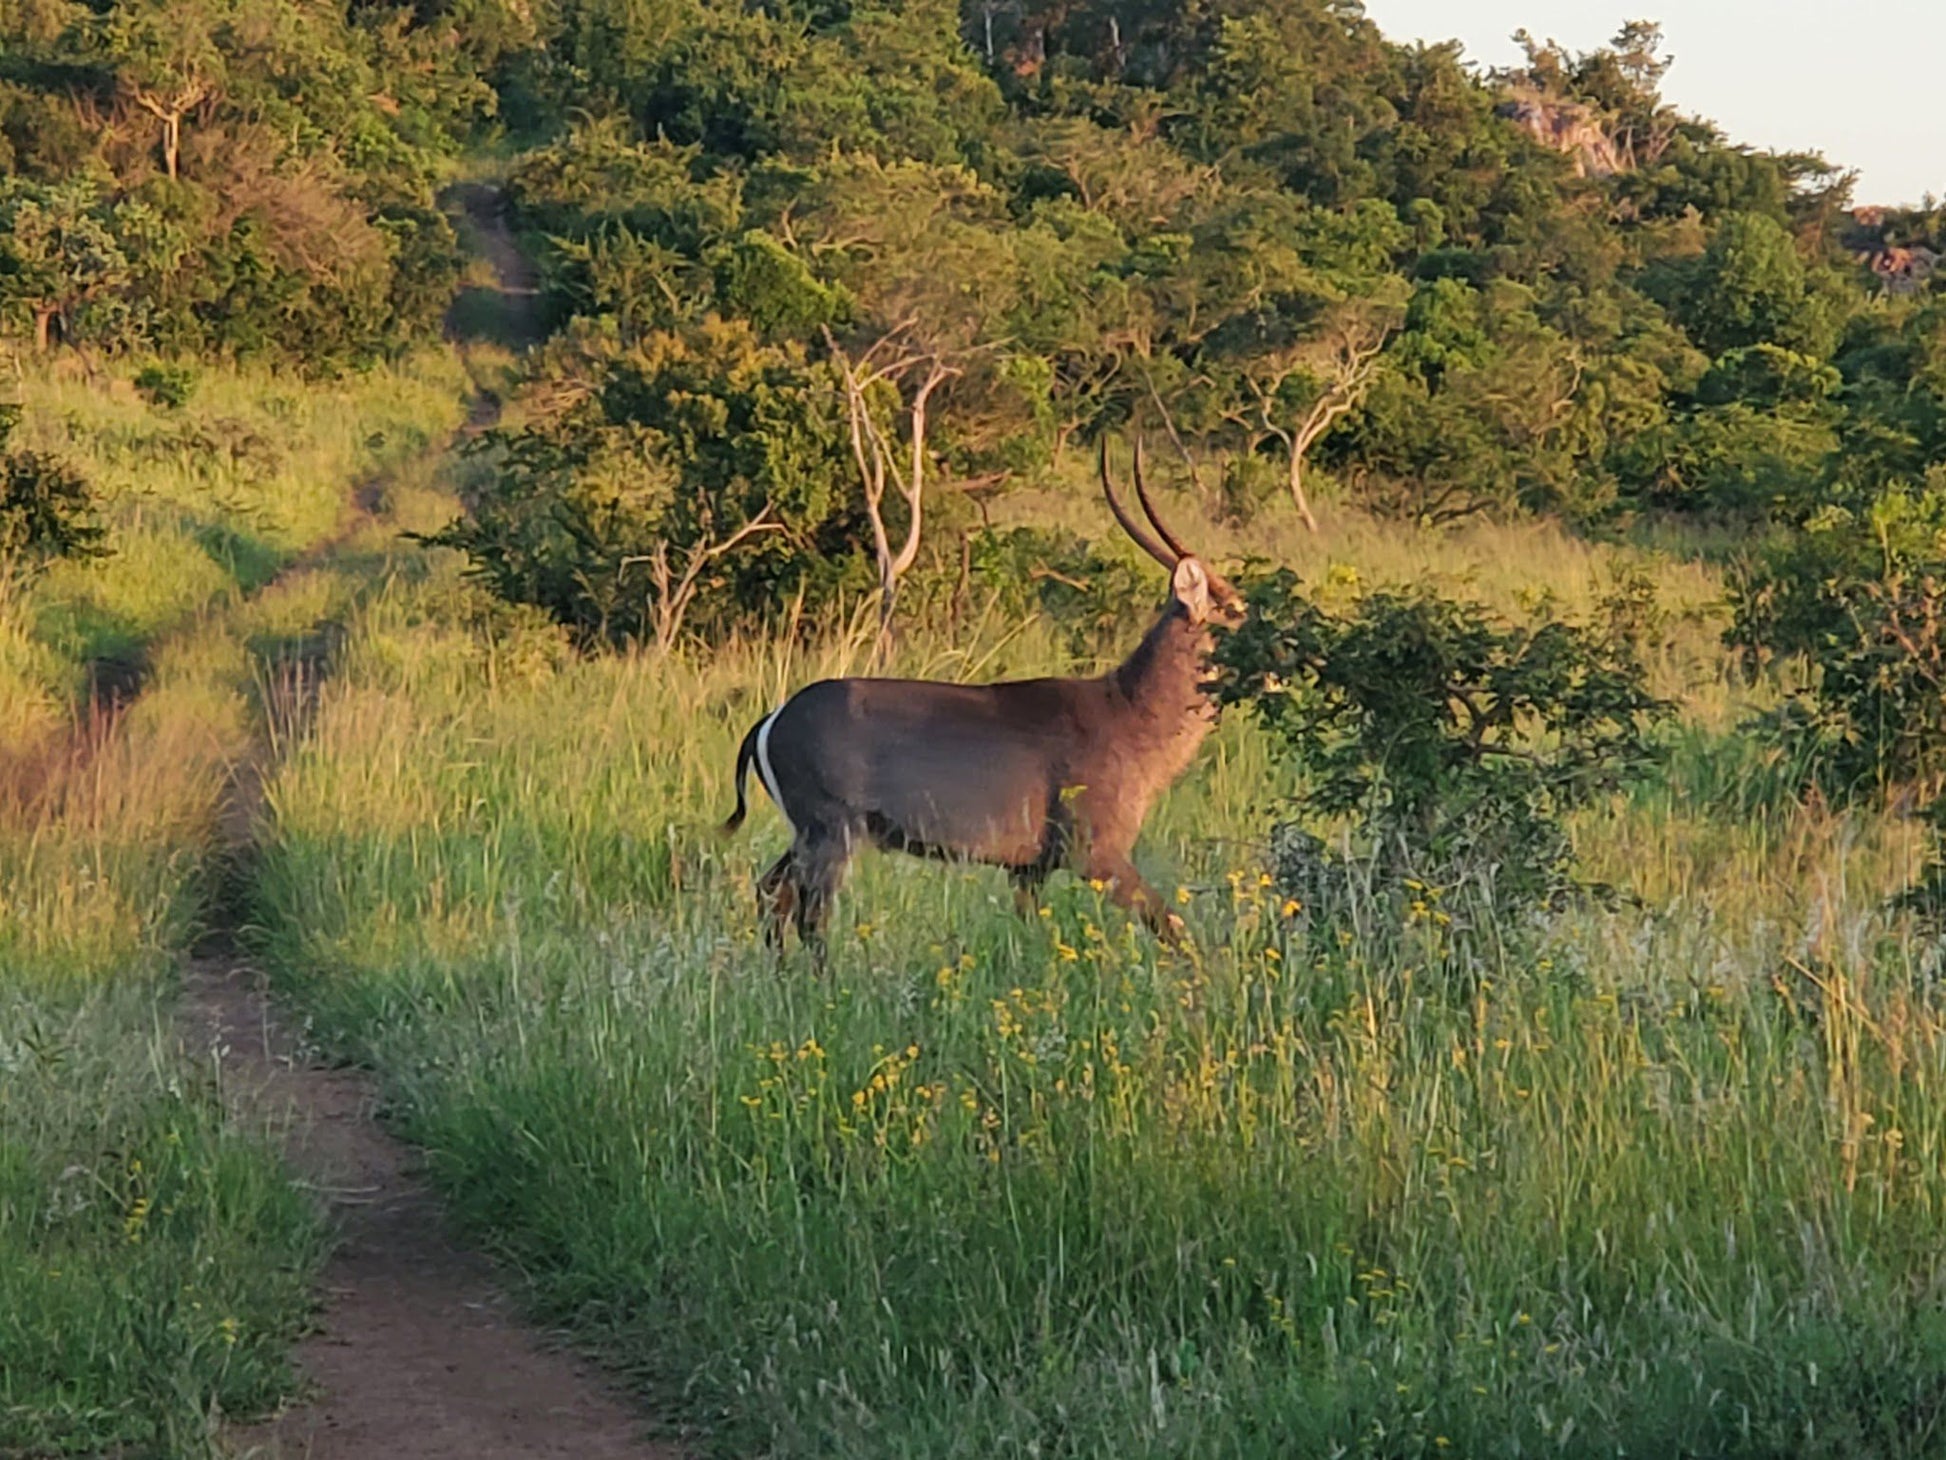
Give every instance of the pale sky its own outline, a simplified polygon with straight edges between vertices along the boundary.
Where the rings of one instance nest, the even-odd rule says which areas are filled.
[[[1735,142],[1782,150],[1817,150],[1834,164],[1858,170],[1858,203],[1913,204],[1925,193],[1946,194],[1946,0],[1879,0],[1873,4],[1840,4],[1827,0],[1400,0],[1365,0],[1366,13],[1395,41],[1460,39],[1470,61],[1489,66],[1511,65],[1522,58],[1509,36],[1522,25],[1542,41],[1553,37],[1573,53],[1596,48],[1631,18],[1659,19],[1675,63],[1662,84],[1665,97],[1682,110],[1713,120]]]

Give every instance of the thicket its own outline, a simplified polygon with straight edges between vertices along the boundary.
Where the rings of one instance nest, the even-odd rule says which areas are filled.
[[[123,0],[103,6],[51,0],[0,9],[0,322],[39,350],[159,351],[174,356],[265,356],[323,371],[391,355],[438,323],[458,268],[454,234],[432,197],[440,160],[491,106],[492,92],[475,76],[461,16],[388,4],[291,4],[276,0]]]
[[[17,405],[0,404],[0,574],[34,568],[57,558],[90,556],[103,551],[104,528],[99,520],[94,490],[79,469],[48,453],[9,446],[22,414]]]
[[[1247,706],[1303,776],[1303,791],[1272,829],[1272,861],[1292,918],[1326,936],[1348,927],[1417,931],[1434,962],[1471,970],[1518,938],[1534,917],[1584,890],[1573,869],[1566,813],[1618,788],[1653,760],[1652,725],[1669,707],[1651,694],[1623,612],[1606,625],[1582,626],[1551,619],[1510,624],[1480,606],[1419,589],[1356,593],[1349,606],[1332,606],[1286,570],[1263,576],[1247,588],[1248,617],[1217,643],[1218,699]]]

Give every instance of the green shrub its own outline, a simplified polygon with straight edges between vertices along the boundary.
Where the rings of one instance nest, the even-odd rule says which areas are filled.
[[[50,454],[22,449],[4,450],[20,418],[19,406],[0,406],[0,564],[17,563],[32,565],[58,558],[100,554],[104,530],[96,515],[95,492],[77,469]]]
[[[651,642],[666,648],[688,632],[716,630],[771,611],[800,591],[820,598],[843,573],[853,540],[845,530],[843,489],[852,467],[828,378],[796,345],[765,344],[745,322],[710,319],[683,331],[658,330],[629,344],[590,330],[558,351],[550,387],[579,401],[548,419],[485,439],[500,461],[470,513],[428,540],[467,552],[475,574],[501,600],[540,607],[586,642]]]
[[[135,375],[133,383],[137,391],[152,405],[164,409],[181,410],[193,396],[198,380],[198,373],[194,367],[185,363],[156,362],[146,366]]]
[[[1828,506],[1732,577],[1732,641],[1755,663],[1801,655],[1810,672],[1809,682],[1763,722],[1763,734],[1790,749],[1806,752],[1824,789],[1839,795],[1905,788],[1926,799],[1939,790],[1946,763],[1946,487],[1944,480],[1918,493],[1896,485],[1862,507]]]
[[[1272,831],[1273,860],[1284,891],[1321,925],[1341,926],[1348,902],[1372,898],[1408,923],[1503,934],[1508,916],[1557,903],[1576,886],[1562,813],[1616,787],[1651,757],[1647,730],[1667,708],[1649,693],[1629,635],[1549,620],[1530,625],[1502,623],[1482,608],[1421,590],[1374,592],[1337,611],[1306,594],[1294,574],[1281,570],[1248,586],[1249,618],[1216,649],[1221,701],[1247,704],[1307,776],[1303,813]],[[1337,832],[1336,849],[1316,832]]]

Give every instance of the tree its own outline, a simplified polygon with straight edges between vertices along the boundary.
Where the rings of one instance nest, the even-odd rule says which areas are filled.
[[[193,110],[214,103],[221,91],[225,66],[220,30],[229,19],[230,0],[139,0],[114,6],[104,19],[104,47],[116,66],[117,85],[122,94],[161,123],[161,154],[167,178],[178,181],[183,121]]]
[[[1288,492],[1305,528],[1315,533],[1319,528],[1302,478],[1307,455],[1316,442],[1361,402],[1380,368],[1380,353],[1396,323],[1393,310],[1360,303],[1328,309],[1324,322],[1312,332],[1256,354],[1238,377],[1249,400],[1229,408],[1229,417],[1248,428],[1255,427],[1282,443],[1286,454]]]
[[[1790,234],[1775,219],[1756,213],[1733,213],[1719,223],[1679,305],[1682,321],[1697,343],[1712,354],[1770,342],[1822,359],[1830,354],[1838,336],[1831,299],[1818,292]]]
[[[119,347],[151,342],[170,354],[266,354],[311,370],[365,361],[405,347],[439,321],[455,275],[454,235],[434,203],[435,157],[485,95],[448,48],[431,42],[439,7],[282,5],[265,0],[141,0],[89,6],[49,0],[0,12],[0,163],[10,204],[26,196],[48,216],[56,189],[90,187],[93,201],[63,208],[68,268],[52,267],[41,244],[11,240],[10,277],[0,289],[43,341],[88,334]],[[122,256],[115,268],[77,269],[77,246],[107,262],[102,229]]]
[[[129,283],[130,268],[109,224],[106,203],[93,180],[81,179],[63,184],[39,185],[16,180],[0,181],[0,299],[25,312],[32,322],[37,350],[48,351],[55,339],[70,343],[85,329],[84,312]]]
[[[846,413],[878,570],[881,647],[889,643],[898,587],[917,559],[923,527],[931,403],[936,392],[959,372],[939,351],[929,350],[911,322],[900,321],[853,355],[826,326],[826,342],[844,382]],[[888,486],[893,487],[906,515],[905,530],[895,547],[886,509]],[[884,420],[888,400],[893,414],[902,414],[905,422],[905,452]]]
[[[823,340],[842,382],[844,407],[878,575],[881,650],[889,647],[899,587],[920,553],[929,481],[938,447],[933,435],[949,387],[968,381],[967,406],[997,381],[998,327],[1005,320],[1017,292],[1014,262],[998,196],[963,169],[840,156],[827,163],[802,218],[784,221],[794,237],[850,301],[845,318],[822,327]],[[905,521],[898,523],[887,507],[895,500]]]
[[[826,528],[844,502],[845,446],[828,368],[809,361],[800,345],[763,342],[746,322],[713,317],[625,342],[611,329],[583,324],[550,349],[550,366],[531,402],[528,424],[487,437],[505,456],[471,512],[429,540],[467,552],[474,571],[502,599],[539,607],[588,642],[645,642],[667,651],[693,630],[699,613],[717,631],[767,611],[794,590],[829,590],[843,565],[821,554]]]

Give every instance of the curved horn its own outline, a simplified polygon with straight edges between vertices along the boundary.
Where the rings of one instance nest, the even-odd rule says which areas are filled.
[[[1142,469],[1142,450],[1141,439],[1138,435],[1135,443],[1133,466],[1134,485],[1138,500],[1146,515],[1167,547],[1173,551],[1178,559],[1194,555],[1172,532],[1162,519],[1147,492]]]
[[[1160,543],[1129,514],[1115,494],[1110,475],[1108,456],[1108,440],[1105,432],[1100,441],[1100,475],[1102,487],[1109,506],[1118,523],[1134,542],[1166,568],[1173,570],[1179,558],[1169,554]]]

